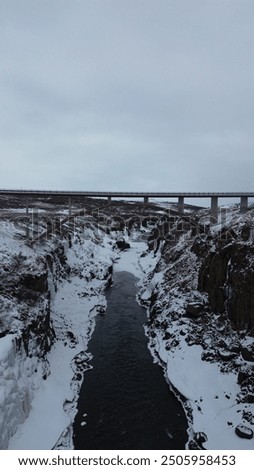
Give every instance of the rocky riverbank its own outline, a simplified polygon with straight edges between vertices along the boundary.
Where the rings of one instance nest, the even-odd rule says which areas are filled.
[[[254,384],[253,301],[252,283],[254,274],[253,253],[253,209],[242,215],[236,207],[222,213],[220,224],[210,226],[207,210],[192,211],[183,216],[168,206],[117,203],[110,205],[92,201],[88,202],[85,211],[78,205],[76,215],[69,220],[64,211],[61,217],[49,225],[49,215],[42,219],[31,217],[28,222],[22,214],[16,219],[8,212],[0,222],[0,311],[0,405],[2,410],[0,424],[1,448],[40,448],[72,448],[72,424],[76,411],[77,398],[84,371],[90,367],[87,346],[93,328],[96,314],[105,312],[104,287],[111,283],[113,262],[121,255],[122,263],[128,269],[144,273],[139,282],[139,300],[147,309],[146,333],[149,337],[149,346],[154,358],[164,368],[166,379],[183,404],[189,423],[189,448],[226,449],[253,449],[254,413],[253,388]],[[132,242],[137,239],[149,242],[141,246],[143,251],[133,249]],[[129,249],[132,255],[126,265],[125,249]],[[50,209],[51,217],[55,209],[52,205]]]
[[[140,302],[148,308],[147,333],[150,338],[150,346],[155,358],[162,364],[169,382],[181,399],[189,419],[189,448],[228,449],[253,449],[254,413],[254,398],[253,394],[254,370],[253,311],[252,306],[253,298],[252,283],[254,272],[252,230],[253,210],[240,217],[238,211],[231,210],[228,215],[228,222],[205,228],[191,223],[181,235],[176,227],[167,232],[158,244],[158,238],[150,237],[150,250],[145,256],[150,256],[153,251],[160,251],[161,255],[154,271],[148,275],[140,295]]]
[[[0,404],[1,408],[0,429],[0,448],[41,448],[46,449],[52,447],[71,422],[75,414],[75,406],[83,372],[88,366],[89,357],[84,354],[94,323],[94,316],[105,307],[104,288],[111,280],[113,257],[113,244],[109,237],[99,238],[96,229],[90,226],[83,230],[78,225],[73,232],[63,231],[60,236],[43,240],[35,245],[24,239],[24,232],[16,228],[12,220],[0,220],[1,239],[0,296],[1,307],[0,338]],[[71,434],[65,437],[71,447]]]

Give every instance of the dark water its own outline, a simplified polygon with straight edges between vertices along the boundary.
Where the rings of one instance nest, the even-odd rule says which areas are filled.
[[[154,363],[148,348],[143,326],[146,320],[145,309],[139,306],[135,299],[136,291],[136,279],[131,273],[125,272],[114,273],[114,285],[106,293],[108,305],[106,315],[97,317],[95,330],[89,343],[89,350],[93,356],[92,364],[93,368],[85,373],[85,377],[81,390],[78,405],[78,411],[74,425],[74,449],[162,449],[184,449],[187,438],[187,422],[181,406],[169,389],[160,366]],[[80,425],[83,421],[87,423],[84,427]],[[88,413],[84,419],[83,413]]]

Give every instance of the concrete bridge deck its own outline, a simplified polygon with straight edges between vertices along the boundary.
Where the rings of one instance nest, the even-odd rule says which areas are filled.
[[[0,189],[0,195],[13,195],[36,196],[70,196],[99,197],[115,197],[134,198],[132,197],[142,198],[146,197],[151,198],[176,198],[180,197],[189,198],[208,198],[212,197],[225,198],[252,197],[254,197],[254,192],[130,192],[108,191],[81,191],[59,190],[42,190],[10,189]]]
[[[45,197],[58,196],[67,197],[69,201],[69,214],[71,215],[72,198],[79,197],[107,197],[109,204],[113,198],[121,198],[125,199],[130,198],[143,198],[144,203],[148,203],[150,198],[178,198],[178,211],[183,214],[184,210],[184,198],[211,198],[211,219],[214,223],[218,218],[218,198],[240,198],[240,210],[243,212],[248,209],[248,198],[253,197],[254,199],[254,192],[130,192],[108,191],[74,191],[52,190],[36,190],[14,189],[0,189],[0,196],[25,196],[26,198],[41,197]]]

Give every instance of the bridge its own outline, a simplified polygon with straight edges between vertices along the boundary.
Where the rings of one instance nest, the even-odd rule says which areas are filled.
[[[184,213],[184,200],[187,198],[199,198],[197,199],[207,198],[211,198],[211,219],[214,223],[218,218],[218,198],[239,198],[240,202],[240,208],[241,212],[245,212],[248,208],[248,198],[254,198],[254,192],[124,192],[112,191],[114,192],[106,191],[65,191],[57,190],[53,191],[49,190],[28,190],[22,189],[18,190],[14,189],[0,189],[0,196],[21,196],[26,197],[27,203],[26,201],[27,214],[28,212],[28,198],[60,196],[68,198],[69,208],[69,216],[72,212],[72,200],[76,197],[80,198],[85,197],[90,197],[107,198],[109,204],[112,200],[112,198],[119,198],[123,199],[134,198],[142,198],[144,203],[148,203],[150,198],[166,199],[174,198],[178,198],[177,208],[178,206],[178,212]]]

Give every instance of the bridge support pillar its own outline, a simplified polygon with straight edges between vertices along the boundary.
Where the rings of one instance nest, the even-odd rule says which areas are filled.
[[[110,205],[112,200],[111,196],[108,196],[108,204]]]
[[[246,212],[248,208],[248,196],[241,196],[240,203],[240,211],[242,212]]]
[[[29,202],[27,198],[26,203],[26,239],[28,240],[30,236],[29,227]]]
[[[31,220],[32,224],[32,231],[33,239],[39,236],[39,212],[38,207],[34,207],[32,211],[32,216]]]
[[[72,201],[70,196],[69,198],[69,217],[71,217],[72,213]]]
[[[218,197],[216,196],[212,196],[211,199],[211,213],[210,220],[211,224],[216,224],[218,221]]]
[[[148,196],[144,196],[144,202],[146,205],[149,201],[149,197]]]
[[[183,196],[179,196],[178,199],[178,212],[183,213],[184,211],[184,198]]]
[[[220,211],[220,221],[221,227],[225,226],[227,221],[227,209],[225,208],[221,208]]]

